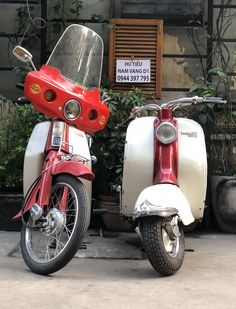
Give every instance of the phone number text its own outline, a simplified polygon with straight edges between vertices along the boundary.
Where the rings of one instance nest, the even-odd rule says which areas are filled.
[[[117,75],[116,78],[116,82],[140,82],[138,83],[150,82],[150,77],[146,75]]]

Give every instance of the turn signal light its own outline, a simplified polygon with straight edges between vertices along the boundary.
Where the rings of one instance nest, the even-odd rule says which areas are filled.
[[[51,102],[55,100],[56,98],[56,92],[54,90],[50,89],[46,91],[45,90],[44,97],[47,102]]]

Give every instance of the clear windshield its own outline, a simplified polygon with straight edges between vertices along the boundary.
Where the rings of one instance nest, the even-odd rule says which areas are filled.
[[[103,53],[103,42],[101,38],[97,33],[90,29],[81,25],[76,25],[72,24],[66,29],[59,40],[47,62],[48,65],[59,69],[64,77],[75,84],[90,89],[96,87],[100,87]]]

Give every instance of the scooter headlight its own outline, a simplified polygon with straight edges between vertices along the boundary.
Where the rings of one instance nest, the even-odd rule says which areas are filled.
[[[175,141],[177,137],[177,132],[175,127],[172,123],[168,122],[163,122],[157,127],[156,132],[156,137],[161,143],[165,144],[169,144]]]
[[[71,99],[67,101],[64,106],[63,112],[66,119],[72,121],[78,118],[81,112],[81,107],[80,103],[76,100],[75,99]]]

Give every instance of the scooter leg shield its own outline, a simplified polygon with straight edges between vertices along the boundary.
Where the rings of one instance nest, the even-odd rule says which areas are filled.
[[[169,184],[158,184],[146,188],[141,192],[136,202],[133,213],[133,219],[136,219],[140,217],[147,216],[158,215],[156,216],[166,217],[178,214],[184,225],[190,225],[194,220],[188,200],[186,198],[179,188],[175,185]]]

